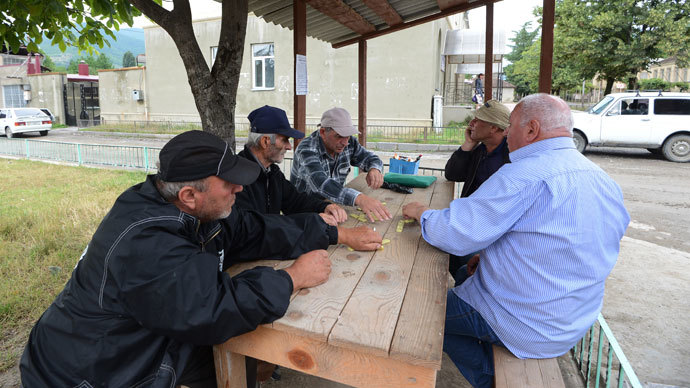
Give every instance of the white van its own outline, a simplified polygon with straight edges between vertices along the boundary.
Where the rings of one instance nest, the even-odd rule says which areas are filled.
[[[638,92],[616,93],[605,96],[600,102],[585,112],[573,111],[574,121],[573,137],[577,148],[582,152],[588,146],[605,146],[645,148],[656,154],[663,154],[666,159],[676,162],[690,162],[690,93],[655,92]]]
[[[27,132],[38,132],[42,136],[46,136],[52,127],[52,122],[49,116],[37,108],[27,108],[0,108],[0,129],[8,138],[12,138],[17,134]]]

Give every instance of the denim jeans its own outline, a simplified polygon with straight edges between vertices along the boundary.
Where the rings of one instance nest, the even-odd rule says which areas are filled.
[[[494,332],[477,311],[457,296],[453,291],[449,290],[447,296],[447,304],[445,328],[443,349],[449,356],[459,370],[473,387],[492,387],[494,371],[492,344],[503,345]]]

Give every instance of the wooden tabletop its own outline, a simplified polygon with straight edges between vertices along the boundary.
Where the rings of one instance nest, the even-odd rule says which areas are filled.
[[[349,227],[367,223],[391,242],[377,252],[357,252],[343,245],[331,246],[328,251],[332,262],[332,270],[329,280],[323,285],[295,292],[285,316],[273,323],[259,327],[256,331],[233,338],[215,349],[219,386],[231,386],[230,354],[246,355],[354,386],[434,386],[436,373],[441,367],[442,347],[447,287],[448,256],[422,240],[419,223],[405,223],[400,233],[398,225],[402,218],[402,205],[416,200],[435,208],[446,208],[453,197],[453,183],[440,178],[428,188],[415,188],[413,194],[406,195],[383,189],[369,190],[363,173],[348,185],[385,203],[393,216],[390,221],[363,222],[351,216],[363,215],[357,208],[345,207],[350,217],[344,226]],[[232,275],[257,265],[266,265],[285,269],[292,261],[263,260],[235,265],[227,271]]]

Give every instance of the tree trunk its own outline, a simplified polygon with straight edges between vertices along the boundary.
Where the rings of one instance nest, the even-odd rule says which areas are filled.
[[[211,71],[200,49],[193,30],[189,0],[173,0],[174,6],[173,11],[167,11],[150,0],[130,0],[133,5],[164,29],[172,38],[179,52],[187,73],[189,83],[202,124],[203,130],[214,134],[226,140],[234,151],[235,143],[235,127],[234,116],[236,104],[236,97],[241,69],[244,46],[248,8],[248,0],[224,0],[222,6],[221,32],[215,61]]]
[[[628,90],[634,90],[638,89],[637,86],[637,78],[634,76],[628,78]]]
[[[611,93],[613,85],[615,81],[616,80],[612,77],[606,77],[606,86],[605,90],[604,95],[607,95]]]

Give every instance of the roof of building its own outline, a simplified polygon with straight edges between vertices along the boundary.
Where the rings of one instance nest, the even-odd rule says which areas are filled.
[[[67,74],[67,80],[70,82],[84,81],[91,82],[98,82],[100,78],[96,75],[89,75],[71,74]]]
[[[494,3],[501,0],[306,0],[306,26],[308,36],[328,42],[337,47],[355,42],[360,39],[368,39],[390,32],[479,7]],[[294,24],[293,17],[293,0],[249,0],[248,7],[249,11],[269,22],[292,29]]]

